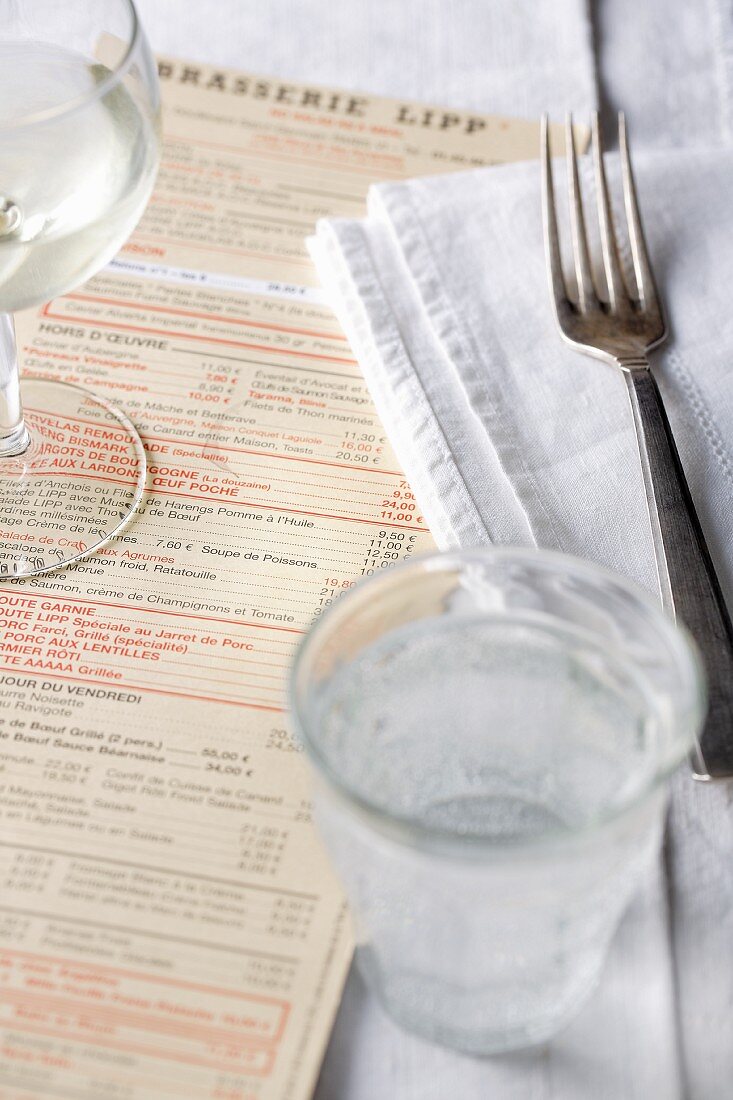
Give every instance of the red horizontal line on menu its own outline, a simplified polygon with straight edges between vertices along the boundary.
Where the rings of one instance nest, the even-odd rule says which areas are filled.
[[[128,244],[137,240],[183,247],[199,251],[211,252],[248,257],[254,259],[295,265],[310,268],[314,267],[312,262],[304,257],[295,257],[265,253],[237,248],[222,246],[153,234],[146,234],[135,232],[129,240]],[[122,251],[126,250],[124,246]]]
[[[265,458],[272,458],[349,470],[355,473],[397,477],[404,480],[406,475],[401,471],[374,469],[356,464],[352,465],[317,459],[310,459],[295,455],[286,455],[264,450],[237,448],[218,443],[209,445],[205,441],[198,445],[203,448],[209,446],[213,449],[253,455]],[[187,440],[144,433],[144,438],[150,441],[171,443],[181,447],[187,447],[193,449],[196,445]],[[58,418],[75,421],[103,428],[103,423],[70,414],[58,414]],[[56,418],[54,414],[45,413],[30,406],[25,407],[48,418]],[[223,470],[219,471],[226,476],[232,476],[232,472]],[[208,457],[194,452],[191,457]],[[315,428],[313,434],[318,434]],[[284,507],[283,511],[290,510]]]
[[[345,342],[347,338],[341,333],[324,331],[256,321],[246,318],[241,318],[224,315],[149,304],[142,304],[121,299],[75,293],[64,294],[64,298],[99,303],[168,314],[207,320],[212,320],[275,331],[335,340]],[[128,274],[134,276],[134,271]]]
[[[33,1027],[16,1019],[7,1022],[11,1029],[28,1033],[69,1040],[83,1044],[89,1044],[131,1053],[137,1056],[148,1056],[165,1061],[169,1061],[218,1070],[227,1070],[226,1063],[204,1059],[183,1053],[174,1048],[167,1051],[138,1044],[123,1043],[107,1039],[98,1039],[81,1030],[54,1030],[48,1027]],[[264,1070],[254,1069],[250,1067],[245,1068],[229,1061],[228,1072],[245,1072],[250,1075],[265,1077],[270,1076],[271,1066]]]
[[[295,633],[301,635],[306,633],[305,629],[253,622],[241,619],[230,619],[219,617],[201,615],[195,612],[183,611],[171,611],[156,607],[146,607],[133,603],[116,603],[97,599],[93,597],[52,595],[41,593],[28,593],[20,589],[17,594],[24,599],[51,599],[62,602],[76,602],[117,609],[161,614],[163,615],[223,623],[229,625],[236,625],[279,632]],[[0,599],[0,609],[4,605]],[[3,591],[0,588],[0,598]]]
[[[428,530],[423,526],[414,526],[393,520],[375,519],[352,515],[342,515],[312,511],[257,502],[237,500],[182,492],[178,490],[166,489],[158,486],[158,492],[163,492],[169,496],[203,500],[213,504],[282,512],[289,514],[310,516],[340,521],[351,522],[387,527],[393,529],[410,530],[415,533]]]
[[[351,365],[356,365],[356,359],[278,348],[236,340],[176,331],[172,329],[161,330],[153,327],[103,321],[96,318],[87,318],[71,313],[55,313],[50,310],[51,303],[47,303],[41,310],[42,316],[55,320],[155,335],[169,338],[186,339],[213,344],[243,348],[273,354],[284,355],[318,361],[325,361]],[[144,310],[147,306],[143,304],[137,307]],[[108,304],[115,305],[114,300],[109,299]]]
[[[148,692],[159,695],[184,698],[207,702],[218,702],[273,713],[284,713],[284,708],[261,703],[235,699],[222,695],[203,695],[167,689],[154,688],[148,685],[131,684],[118,680],[108,680],[92,677],[74,677],[68,674],[58,674],[44,669],[43,674],[45,678],[95,685],[99,687],[106,687],[112,690],[121,689],[139,692]],[[6,667],[0,663],[0,667],[6,672],[31,674],[33,669],[25,669],[21,666],[12,666]]]
[[[329,164],[342,171],[370,176],[372,180],[376,171],[381,177],[390,176],[397,179],[403,178],[403,174],[398,168],[390,168],[377,163],[372,166],[350,165],[325,157],[308,157],[297,153],[291,154],[266,149],[258,146],[243,147],[179,136],[167,133],[164,140],[185,145],[193,145],[205,148],[221,149],[246,158],[249,157],[282,160],[295,164],[308,163],[321,167],[324,163]]]

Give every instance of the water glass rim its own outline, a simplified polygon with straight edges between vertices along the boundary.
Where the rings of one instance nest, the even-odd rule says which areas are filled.
[[[103,80],[88,92],[65,101],[55,106],[0,124],[0,133],[32,128],[34,126],[70,116],[87,106],[105,97],[123,78],[131,66],[142,32],[142,26],[137,10],[135,0],[117,0],[121,5],[127,8],[130,18],[130,30],[125,43],[125,51],[115,66]],[[0,45],[8,41],[14,40],[0,40]]]
[[[553,846],[576,843],[604,831],[631,814],[665,783],[694,744],[704,717],[707,699],[704,669],[697,646],[685,627],[671,618],[647,591],[631,580],[603,566],[567,553],[538,548],[501,546],[429,552],[363,579],[337,599],[311,626],[299,645],[290,668],[288,687],[289,712],[294,730],[314,771],[341,801],[379,832],[414,847],[471,858],[483,855],[548,849]],[[307,715],[307,687],[301,684],[304,665],[313,650],[327,640],[355,600],[376,599],[378,590],[409,574],[446,572],[471,565],[501,562],[545,566],[612,587],[654,618],[682,675],[681,684],[686,689],[688,707],[693,716],[694,734],[677,740],[676,750],[660,758],[660,764],[634,794],[580,827],[528,837],[485,837],[422,824],[409,816],[391,812],[342,779],[319,746],[318,738]]]

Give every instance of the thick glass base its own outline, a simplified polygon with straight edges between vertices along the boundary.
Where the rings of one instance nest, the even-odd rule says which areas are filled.
[[[111,403],[78,387],[59,382],[31,379],[20,382],[28,442],[22,453],[0,456],[0,581],[49,572],[93,552],[122,530],[136,509],[143,492],[146,473],[146,455],[140,437],[129,419]]]
[[[555,999],[529,978],[524,989],[517,983],[502,982],[468,990],[430,976],[403,971],[395,971],[385,975],[368,947],[357,947],[356,961],[362,975],[388,1014],[399,1026],[436,1044],[465,1053],[481,1056],[506,1054],[530,1049],[546,1043],[564,1029],[580,1011],[598,984],[603,958],[600,954],[594,968],[578,976],[562,990],[562,996]]]

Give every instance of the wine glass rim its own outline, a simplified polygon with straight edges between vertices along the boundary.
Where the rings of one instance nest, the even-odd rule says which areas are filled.
[[[67,117],[90,104],[102,98],[122,79],[129,67],[139,42],[142,31],[141,23],[134,0],[119,0],[127,8],[131,18],[131,24],[125,51],[119,61],[103,80],[90,91],[43,110],[35,112],[9,122],[0,122],[0,132],[27,128],[59,118]]]
[[[332,604],[310,628],[299,645],[290,668],[288,698],[291,723],[311,766],[336,799],[369,824],[372,829],[414,847],[440,851],[471,859],[489,851],[494,855],[523,851],[542,851],[555,845],[574,844],[605,830],[635,812],[667,781],[687,753],[692,751],[706,707],[707,693],[702,661],[695,642],[682,624],[674,621],[637,583],[595,562],[546,548],[495,546],[487,548],[459,548],[430,552],[400,563],[382,573],[366,577]],[[379,589],[409,574],[442,572],[453,568],[461,570],[472,564],[525,564],[553,571],[564,570],[597,584],[608,583],[619,597],[631,600],[641,612],[653,615],[685,682],[682,688],[695,734],[677,739],[674,749],[666,754],[635,791],[580,826],[549,831],[541,836],[501,838],[467,834],[439,826],[426,825],[411,816],[389,809],[337,773],[315,734],[301,681],[305,664],[333,630],[340,614],[358,600],[374,599]]]

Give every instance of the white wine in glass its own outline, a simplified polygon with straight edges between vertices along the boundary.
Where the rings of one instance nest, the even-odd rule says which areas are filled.
[[[41,304],[77,286],[108,262],[138,222],[151,192],[159,160],[159,92],[154,62],[131,0],[68,0],[62,6],[55,0],[0,0],[0,579],[46,572],[97,549],[125,525],[140,499],[145,479],[145,453],[138,433],[125,414],[106,399],[72,385],[42,378],[19,379],[11,313]]]

